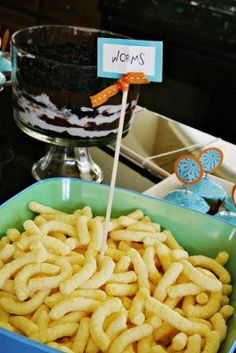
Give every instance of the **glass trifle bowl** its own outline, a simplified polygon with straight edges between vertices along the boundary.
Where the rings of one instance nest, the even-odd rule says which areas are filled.
[[[46,25],[22,29],[13,34],[11,42],[12,60],[12,80],[14,116],[17,125],[26,133],[32,137],[51,144],[47,154],[33,165],[32,172],[37,180],[53,176],[72,176],[102,182],[102,172],[100,167],[93,162],[87,148],[91,146],[100,146],[115,143],[121,109],[122,92],[119,92],[104,104],[96,108],[92,108],[90,97],[117,81],[116,80],[97,77],[97,37],[112,37],[119,38],[123,36],[114,33],[94,29],[71,26],[55,25]],[[127,102],[123,137],[128,133],[139,94],[139,87],[131,84]]]

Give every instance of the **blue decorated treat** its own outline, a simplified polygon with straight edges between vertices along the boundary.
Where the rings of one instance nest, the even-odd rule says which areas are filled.
[[[205,199],[205,201],[209,204],[210,208],[209,214],[215,214],[224,200],[226,196],[226,192],[222,185],[220,184],[216,181],[210,178],[207,175],[201,179],[201,181],[194,185],[189,187],[189,190],[201,197]]]
[[[236,207],[231,196],[228,195],[225,199],[224,202],[224,206],[227,211],[234,212],[236,213]]]
[[[219,148],[215,147],[209,147],[201,152],[199,159],[203,167],[204,172],[209,173],[211,173],[220,167],[223,161],[224,155],[223,157],[223,153]]]
[[[175,190],[170,192],[163,198],[166,200],[173,203],[183,207],[198,211],[202,213],[206,213],[208,212],[210,208],[203,198],[189,191],[183,190]]]
[[[0,51],[0,72],[11,72],[12,69],[10,57],[8,56],[4,53]]]
[[[218,213],[214,216],[217,217],[219,219],[220,219],[233,225],[236,226],[236,212],[231,212],[223,211]]]

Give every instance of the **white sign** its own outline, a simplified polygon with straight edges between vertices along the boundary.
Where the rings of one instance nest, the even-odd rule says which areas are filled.
[[[103,63],[103,71],[113,72],[118,73],[137,72],[141,71],[147,73],[145,74],[153,76],[155,72],[155,47],[139,47],[135,46],[131,47],[126,45],[108,44],[104,44],[103,51],[104,56]]]
[[[98,76],[102,77],[119,78],[122,74],[130,72],[143,72],[150,81],[162,82],[162,67],[163,49],[162,42],[146,41],[133,40],[110,38],[98,38]]]

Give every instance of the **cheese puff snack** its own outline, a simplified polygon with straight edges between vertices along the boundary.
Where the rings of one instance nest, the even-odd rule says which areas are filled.
[[[61,351],[73,353],[216,353],[227,334],[227,323],[234,310],[230,303],[230,295],[232,290],[231,277],[225,266],[229,256],[223,249],[213,258],[201,255],[190,255],[176,240],[173,234],[168,230],[163,230],[159,224],[155,223],[139,209],[110,221],[106,253],[104,257],[100,259],[103,229],[105,220],[103,216],[94,216],[90,207],[84,207],[69,214],[41,204],[33,200],[28,207],[35,213],[35,219],[24,221],[22,234],[17,228],[10,228],[0,242],[0,328],[19,334]]]

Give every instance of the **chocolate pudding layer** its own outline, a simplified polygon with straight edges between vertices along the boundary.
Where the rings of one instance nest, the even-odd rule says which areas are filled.
[[[35,27],[30,30],[26,29],[18,32],[13,39],[13,88],[14,118],[29,128],[39,133],[62,139],[82,139],[84,144],[86,138],[90,140],[90,145],[96,145],[98,140],[101,145],[103,138],[106,145],[109,140],[113,141],[117,132],[121,109],[122,91],[112,97],[103,105],[93,109],[89,98],[117,81],[112,79],[98,78],[96,65],[97,57],[97,37],[101,35],[99,31],[90,32],[73,27],[59,26],[50,26],[48,27]],[[124,131],[128,131],[133,115],[139,92],[139,86],[131,85],[129,91],[126,110]],[[67,34],[68,27],[72,33]]]

